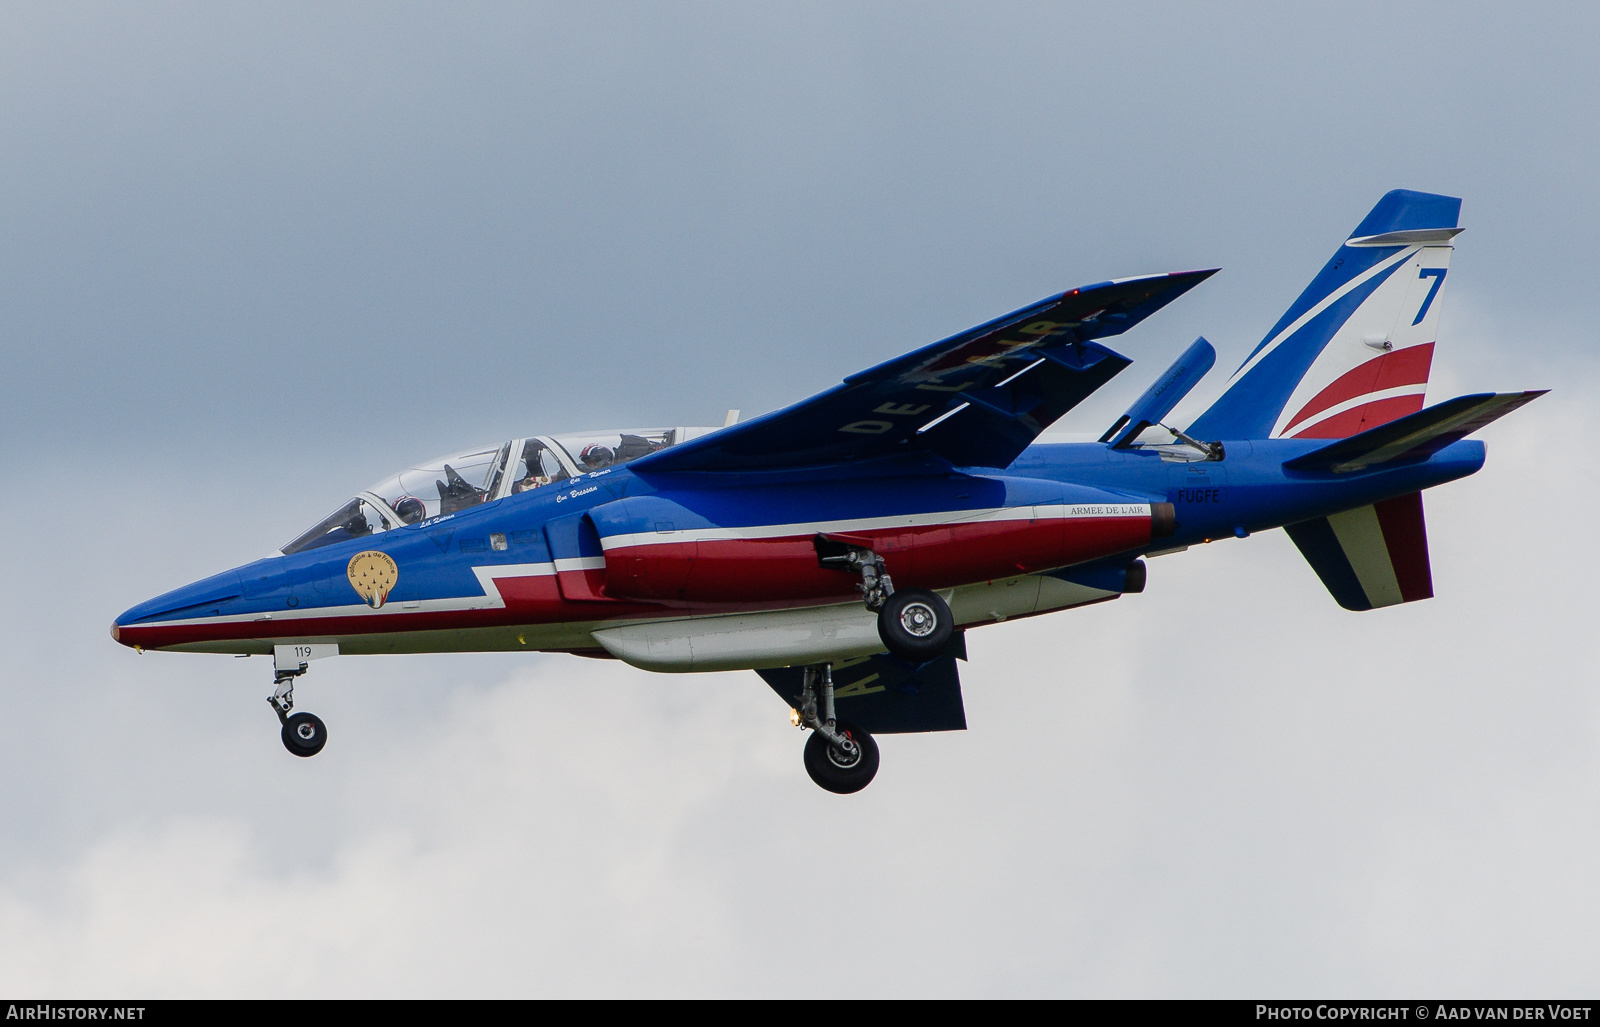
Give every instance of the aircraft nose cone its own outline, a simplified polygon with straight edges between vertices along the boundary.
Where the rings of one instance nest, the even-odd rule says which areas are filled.
[[[134,642],[124,637],[124,629],[138,619],[137,615],[143,606],[149,605],[149,600],[146,603],[133,607],[119,615],[113,620],[110,626],[110,635],[115,642],[133,648],[138,648]]]
[[[139,614],[143,607],[151,605],[152,600],[129,609],[115,618],[110,626],[110,635],[115,642],[131,648],[140,648],[135,642],[124,636],[124,629],[138,620]]]
[[[125,636],[138,634],[125,630],[143,622],[205,616],[242,595],[242,582],[236,569],[201,580],[158,596],[130,608],[115,619],[111,628],[112,637],[121,644],[137,648],[139,644]]]

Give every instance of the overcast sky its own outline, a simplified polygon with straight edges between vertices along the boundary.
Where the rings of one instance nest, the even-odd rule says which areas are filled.
[[[1594,669],[1595,358],[1600,14],[1579,4],[610,5],[6,5],[0,8],[0,460],[6,489],[0,631],[0,991],[15,995],[1054,995],[1249,996],[1590,995],[1600,981],[1600,701]],[[116,613],[154,594],[267,553],[360,488],[412,460],[533,432],[720,421],[797,401],[853,372],[1071,285],[1142,273],[1221,265],[1223,272],[1115,344],[1136,363],[1058,427],[1098,433],[1198,333],[1217,343],[1219,385],[1382,193],[1398,186],[1464,197],[1430,400],[1486,389],[1556,389],[1489,430],[1485,471],[1426,496],[1437,599],[1365,615],[1340,611],[1280,531],[1153,560],[1145,595],[970,634],[966,733],[885,738],[878,780],[854,798],[827,795],[806,778],[786,709],[752,673],[669,677],[563,656],[348,657],[315,664],[296,698],[329,722],[330,746],[312,761],[282,751],[263,660],[128,652],[106,635]]]

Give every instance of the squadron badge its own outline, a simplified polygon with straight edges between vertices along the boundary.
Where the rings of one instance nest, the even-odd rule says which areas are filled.
[[[347,576],[352,586],[368,605],[375,609],[383,606],[398,579],[398,567],[390,556],[380,551],[365,551],[352,556],[347,568]]]

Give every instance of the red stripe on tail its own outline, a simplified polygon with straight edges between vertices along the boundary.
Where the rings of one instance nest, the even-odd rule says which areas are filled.
[[[1424,384],[1428,381],[1434,344],[1428,343],[1386,353],[1364,363],[1341,376],[1313,397],[1285,426],[1283,434],[1287,435],[1292,428],[1327,409],[1363,395],[1406,385]],[[1310,437],[1332,437],[1318,435]]]
[[[1343,439],[1421,410],[1425,401],[1422,394],[1393,397],[1373,401],[1334,415],[1311,425],[1296,434],[1295,438],[1314,438]]]

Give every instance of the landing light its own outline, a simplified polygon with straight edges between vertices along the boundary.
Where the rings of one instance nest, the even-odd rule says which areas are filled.
[[[797,728],[801,726],[801,716],[798,710],[799,709],[791,708],[790,715],[791,724]]]

